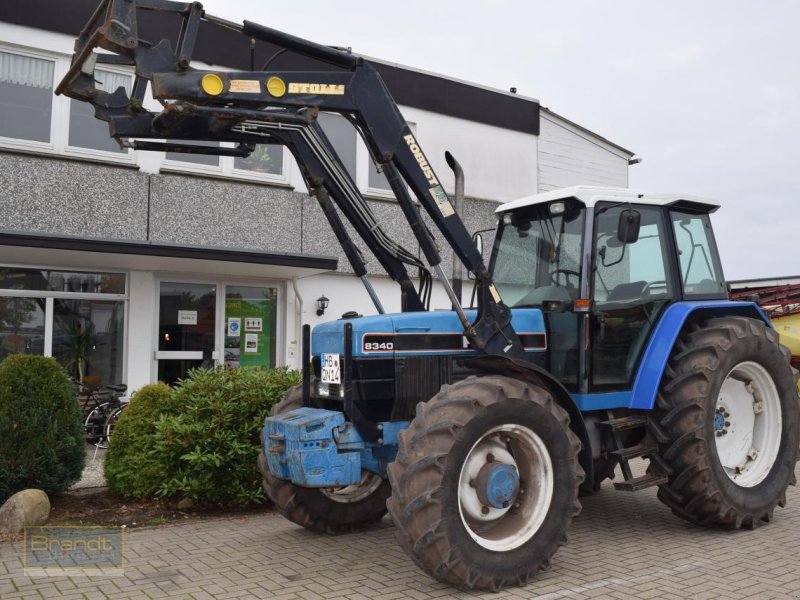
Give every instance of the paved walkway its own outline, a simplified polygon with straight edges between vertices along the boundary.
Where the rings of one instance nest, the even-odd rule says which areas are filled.
[[[583,500],[584,509],[573,525],[570,541],[555,557],[553,568],[527,587],[507,590],[499,594],[462,593],[435,582],[415,567],[394,542],[394,529],[388,521],[373,531],[337,537],[314,535],[288,522],[274,512],[232,519],[221,519],[130,531],[126,536],[126,568],[124,577],[29,578],[22,575],[21,544],[0,544],[0,597],[4,600],[46,598],[76,599],[125,598],[254,598],[297,599],[336,598],[341,600],[455,598],[642,598],[800,598],[800,490],[791,487],[786,508],[776,510],[776,521],[755,531],[725,532],[694,527],[676,518],[656,499],[654,489],[631,494],[617,491],[607,482],[600,493]]]

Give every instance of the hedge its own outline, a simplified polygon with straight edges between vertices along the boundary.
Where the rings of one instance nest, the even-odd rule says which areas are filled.
[[[105,465],[107,482],[112,492],[130,498],[166,498],[186,496],[201,504],[227,504],[244,505],[264,500],[257,463],[260,431],[272,405],[282,399],[288,389],[301,381],[299,373],[282,368],[251,367],[234,369],[227,368],[194,370],[172,390],[163,384],[147,386],[133,396],[130,407],[123,413],[112,438]]]

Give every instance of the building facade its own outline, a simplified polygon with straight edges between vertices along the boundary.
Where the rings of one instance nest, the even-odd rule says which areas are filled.
[[[262,145],[248,159],[120,150],[88,106],[53,93],[68,67],[75,36],[95,7],[95,0],[67,0],[59,2],[8,0],[0,5],[0,359],[14,351],[52,355],[75,375],[100,384],[124,382],[133,390],[155,380],[175,381],[193,367],[210,364],[299,366],[300,325],[335,318],[347,311],[369,314],[376,312],[358,279],[354,278],[314,198],[310,197],[292,155],[282,146]],[[375,62],[448,192],[453,193],[453,176],[445,164],[444,150],[452,152],[466,170],[466,201],[462,217],[471,231],[494,229],[496,203],[567,185],[590,184],[627,187],[630,152],[541,106],[536,100],[387,63]],[[412,251],[420,252],[384,177],[373,166],[366,148],[350,124],[338,115],[322,114],[322,126],[380,222],[394,239]],[[241,68],[247,54],[212,31],[208,40],[199,40],[199,57],[218,69]],[[368,263],[373,284],[388,312],[400,310],[400,291],[372,259]],[[95,77],[105,89],[130,88],[133,75],[124,68],[101,67]],[[450,305],[440,288],[434,288],[432,307],[445,308]],[[330,302],[321,316],[317,300],[324,296]],[[301,60],[287,56],[287,65],[304,66]],[[268,56],[269,46],[256,50]]]

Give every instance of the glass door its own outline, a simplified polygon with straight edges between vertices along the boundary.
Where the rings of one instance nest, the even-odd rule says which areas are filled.
[[[161,282],[159,297],[159,319],[156,357],[158,364],[158,379],[171,384],[184,377],[190,369],[201,367],[210,367],[214,366],[213,355],[215,347],[217,285],[203,283]]]
[[[225,289],[225,331],[224,360],[225,364],[232,367],[263,366],[274,367],[276,363],[277,305],[278,289],[273,287],[259,287],[228,285]]]

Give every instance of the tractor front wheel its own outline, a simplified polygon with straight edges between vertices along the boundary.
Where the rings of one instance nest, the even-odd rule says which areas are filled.
[[[568,415],[541,386],[500,376],[472,377],[444,388],[428,402],[418,404],[416,415],[409,428],[400,433],[398,457],[388,468],[393,493],[387,504],[397,528],[398,541],[414,562],[435,578],[466,589],[475,588],[497,590],[509,585],[524,585],[539,570],[549,568],[551,557],[566,539],[567,528],[580,509],[577,492],[584,475],[578,461],[580,441],[570,429]]]
[[[263,486],[268,496],[279,509],[285,518],[312,531],[333,534],[357,531],[379,522],[386,513],[386,500],[390,494],[389,483],[376,474],[364,471],[361,481],[356,484],[337,488],[323,489],[301,487],[273,475],[270,471],[262,448],[258,460],[258,464],[263,476]],[[302,407],[302,386],[295,386],[289,390],[284,399],[273,407],[270,415],[275,415]]]
[[[668,482],[660,487],[658,496],[676,515],[696,523],[735,529],[742,527],[753,528],[772,519],[774,508],[785,504],[787,486],[795,483],[795,470],[800,442],[800,405],[796,385],[796,373],[790,366],[786,349],[779,345],[777,334],[761,321],[743,317],[724,317],[705,321],[683,334],[677,343],[665,372],[653,417],[653,428],[659,443],[660,457],[670,470]]]

